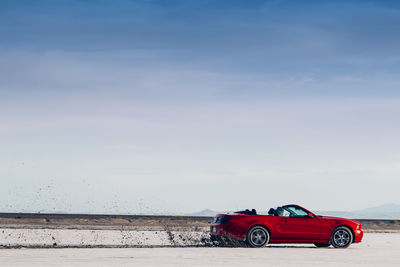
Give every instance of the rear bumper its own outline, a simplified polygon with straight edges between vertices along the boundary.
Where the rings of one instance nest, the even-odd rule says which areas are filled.
[[[241,239],[240,237],[230,231],[229,230],[229,229],[224,228],[225,224],[218,223],[216,224],[211,224],[210,227],[210,233],[211,239],[220,239],[222,236],[222,238],[235,239]]]
[[[210,233],[211,237],[223,236],[227,234],[222,227],[223,226],[219,223],[215,224],[211,224],[210,227]]]
[[[243,240],[244,239],[237,236],[226,229],[224,229],[225,224],[212,224],[210,227],[210,238],[212,242],[216,245],[221,246],[226,246],[231,247],[231,246],[235,247],[240,246],[244,246]]]

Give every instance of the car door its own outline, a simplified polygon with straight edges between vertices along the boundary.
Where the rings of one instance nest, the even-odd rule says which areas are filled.
[[[279,211],[279,216],[278,228],[280,239],[283,241],[288,241],[309,242],[313,240],[319,240],[321,233],[321,221],[319,217],[313,215],[313,214],[301,207],[296,205],[288,205],[281,207],[277,208]]]
[[[307,242],[305,241],[319,240],[320,238],[321,225],[318,217],[280,217],[278,225],[279,230],[280,234],[282,240],[289,241],[302,241]]]

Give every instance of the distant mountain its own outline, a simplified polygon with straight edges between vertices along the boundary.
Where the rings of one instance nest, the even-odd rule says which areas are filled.
[[[218,212],[210,209],[206,209],[199,212],[197,212],[185,214],[183,215],[187,216],[198,216],[213,217],[217,214],[222,213],[226,213],[224,212]]]
[[[315,212],[320,215],[334,216],[350,218],[359,219],[400,219],[400,205],[391,203],[390,204],[386,204],[374,207],[353,211],[323,211]]]
[[[314,212],[319,215],[333,216],[349,218],[358,219],[400,219],[400,205],[391,203],[390,204],[386,204],[374,207],[353,211],[320,211]],[[227,211],[220,212],[209,209],[206,209],[199,212],[184,214],[186,216],[198,216],[213,217],[217,214],[222,213],[227,213]]]

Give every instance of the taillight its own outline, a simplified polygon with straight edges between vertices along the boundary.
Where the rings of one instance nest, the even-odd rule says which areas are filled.
[[[215,217],[213,221],[213,223],[227,223],[229,221],[229,217],[227,216],[223,216],[219,217]]]

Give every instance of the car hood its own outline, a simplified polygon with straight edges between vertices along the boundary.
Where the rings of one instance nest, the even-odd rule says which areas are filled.
[[[320,216],[321,218],[329,220],[337,220],[349,222],[356,224],[360,224],[360,222],[350,219],[338,217],[328,216]]]

